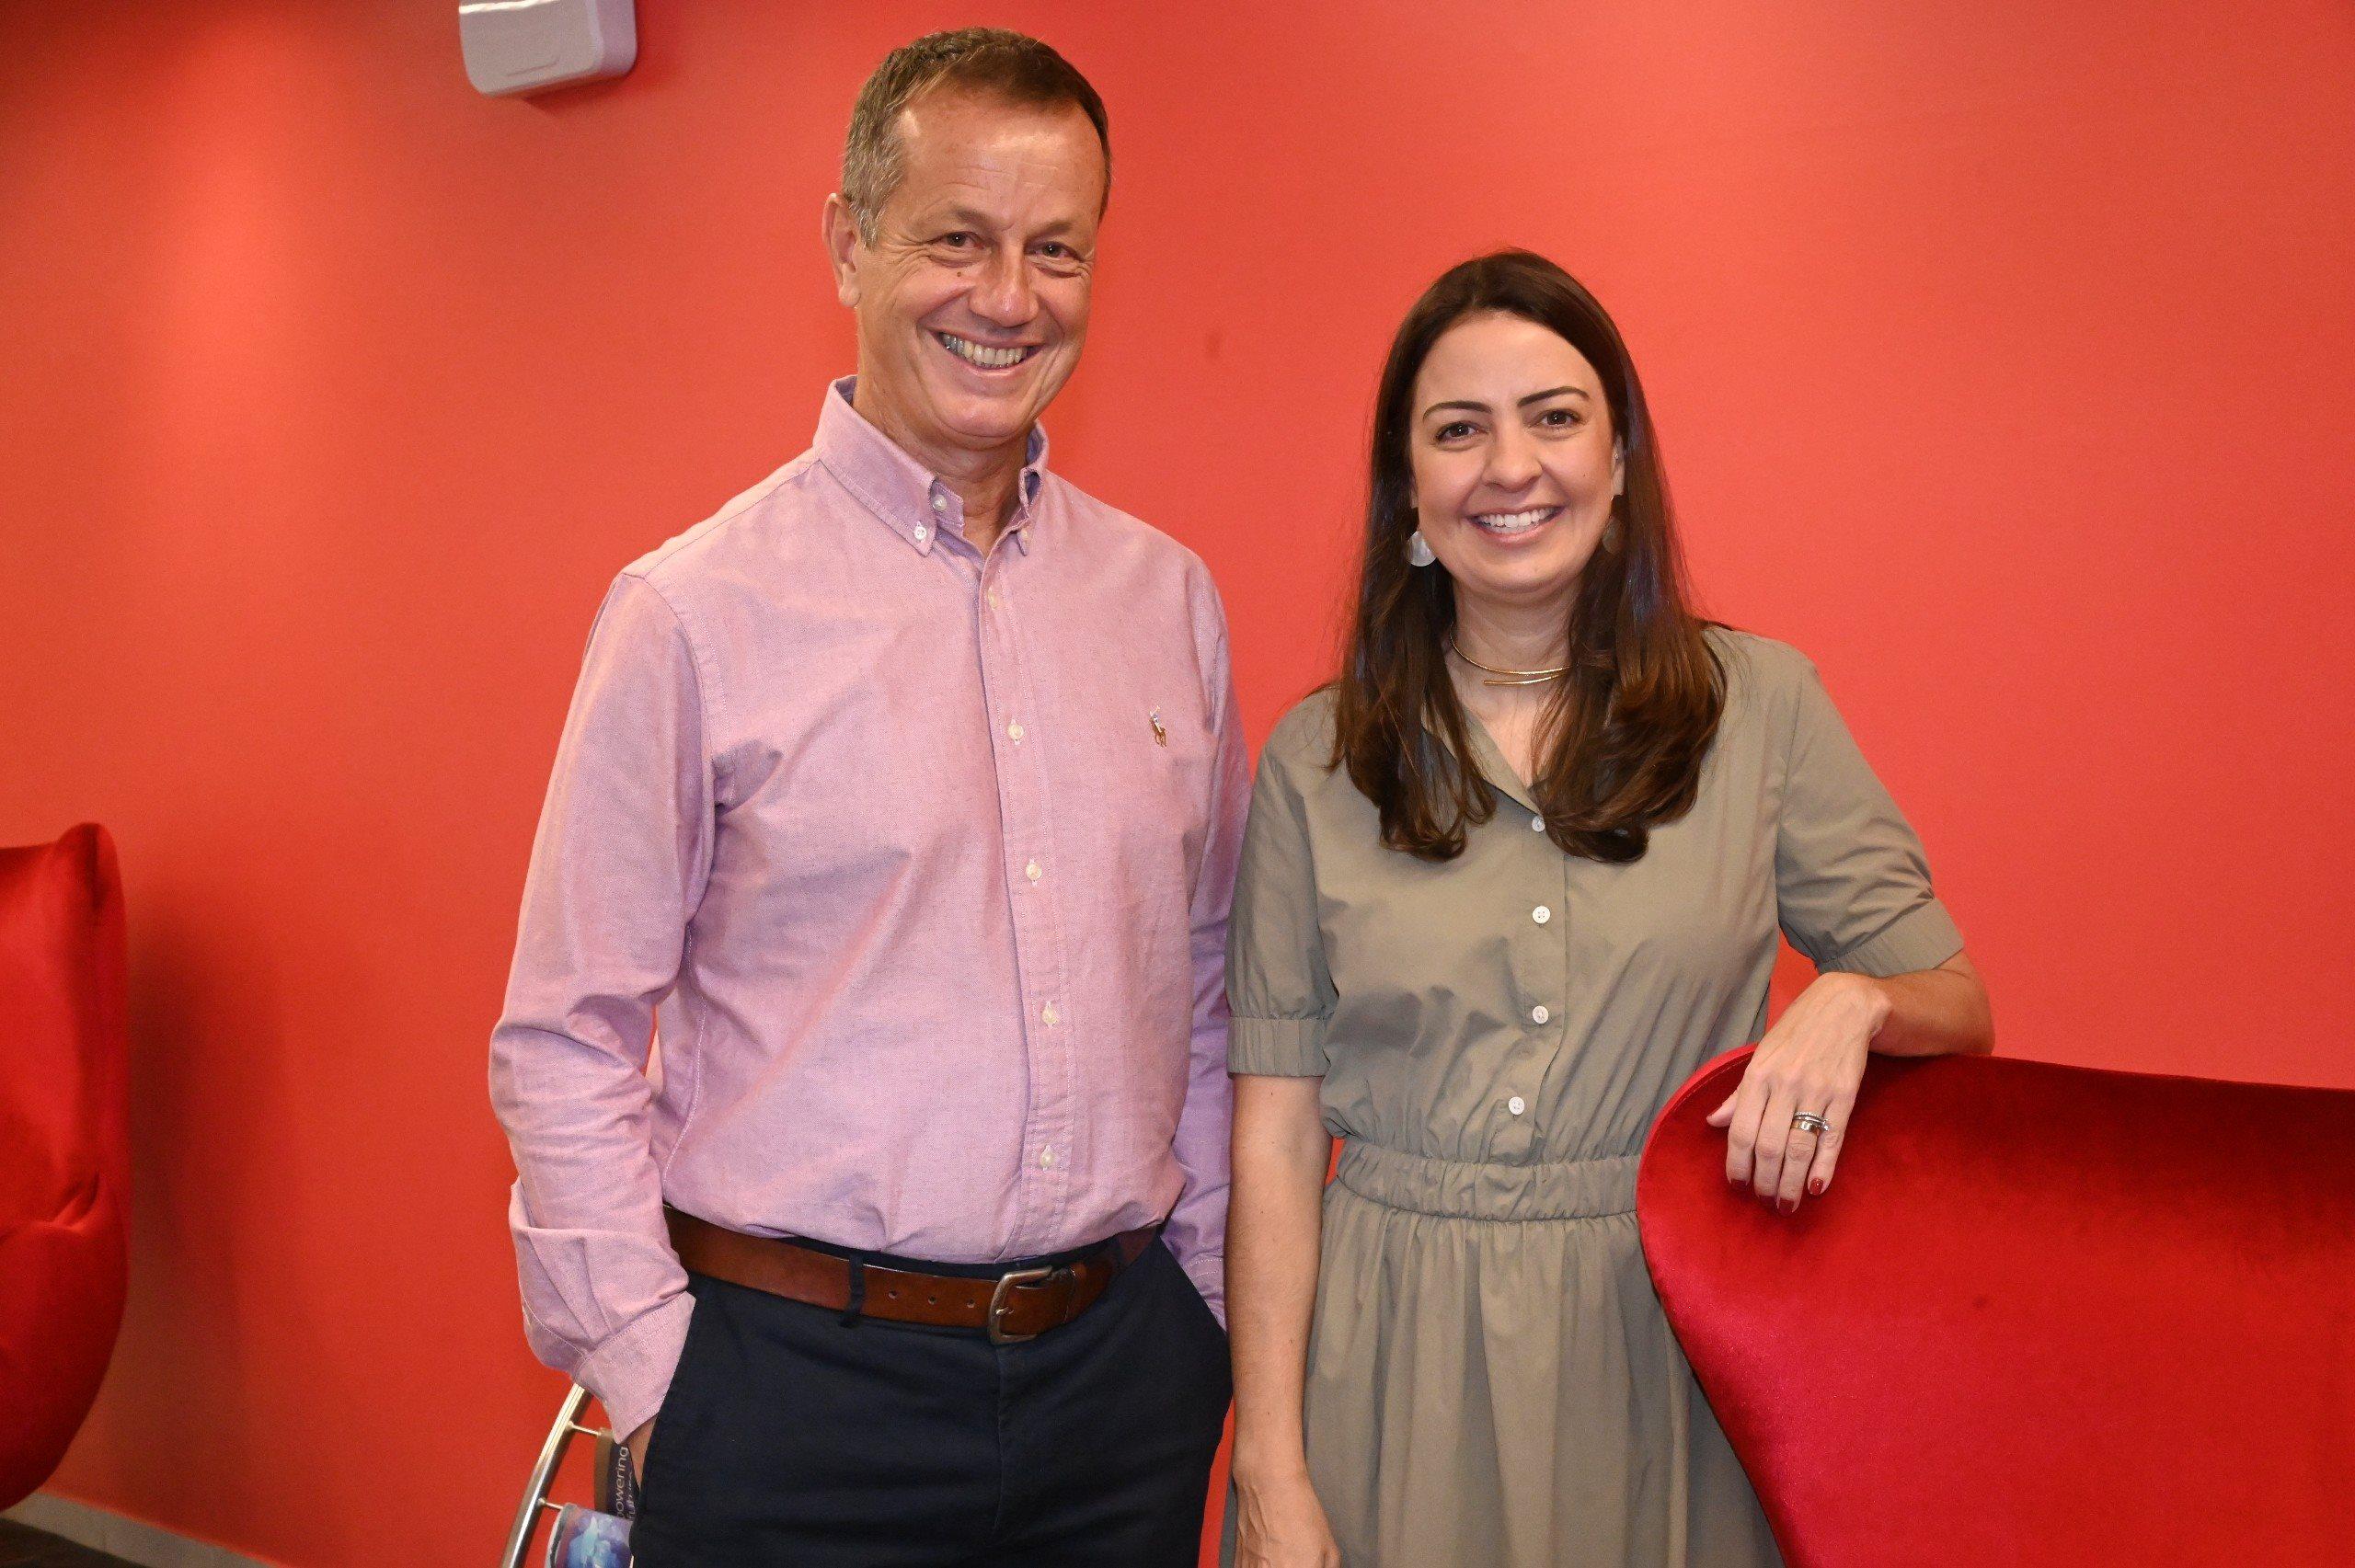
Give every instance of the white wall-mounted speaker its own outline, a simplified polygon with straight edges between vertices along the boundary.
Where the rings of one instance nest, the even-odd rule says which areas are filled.
[[[472,85],[485,95],[525,94],[626,74],[634,65],[637,45],[633,0],[461,0],[459,16],[465,68]]]

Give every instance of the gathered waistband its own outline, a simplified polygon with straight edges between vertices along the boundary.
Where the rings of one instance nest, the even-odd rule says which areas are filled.
[[[1354,1194],[1385,1207],[1437,1216],[1495,1220],[1536,1220],[1602,1217],[1633,1212],[1639,1155],[1532,1164],[1458,1162],[1409,1154],[1348,1138],[1342,1144],[1337,1183]]]

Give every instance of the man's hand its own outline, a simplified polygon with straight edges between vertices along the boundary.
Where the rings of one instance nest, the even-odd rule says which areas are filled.
[[[654,1418],[650,1418],[626,1437],[625,1442],[632,1461],[637,1480],[642,1483],[649,1443],[655,1422]]]

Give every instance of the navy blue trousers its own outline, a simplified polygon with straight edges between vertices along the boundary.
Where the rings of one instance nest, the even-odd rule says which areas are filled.
[[[1076,1321],[1026,1343],[994,1347],[980,1333],[859,1320],[700,1276],[689,1277],[695,1308],[679,1368],[654,1429],[632,1541],[638,1568],[751,1568],[754,1565],[1102,1564],[1106,1568],[1191,1568],[1197,1561],[1209,1473],[1231,1394],[1225,1333],[1171,1253],[1155,1243]]]

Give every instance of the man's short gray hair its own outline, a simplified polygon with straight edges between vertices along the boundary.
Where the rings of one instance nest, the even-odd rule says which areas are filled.
[[[1108,194],[1110,172],[1108,119],[1102,101],[1088,81],[1052,48],[1028,35],[1003,29],[972,28],[932,33],[890,52],[866,82],[853,109],[844,153],[841,191],[864,242],[874,244],[879,212],[902,175],[903,153],[896,125],[901,111],[922,94],[936,86],[952,86],[991,95],[1028,107],[1047,108],[1067,103],[1078,106],[1093,124],[1103,150]]]

